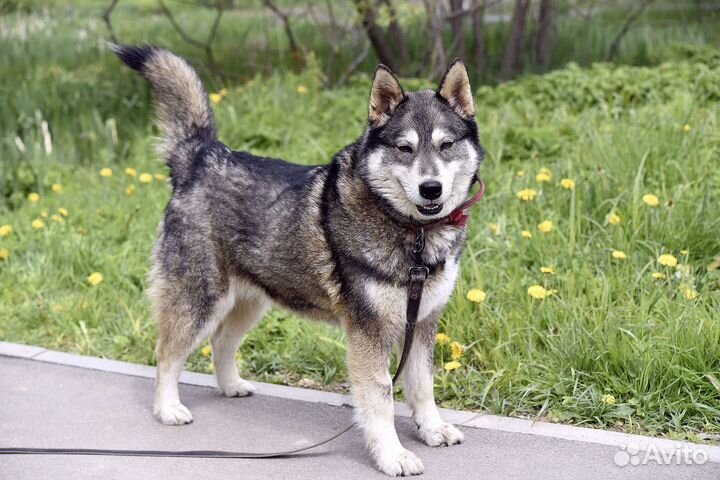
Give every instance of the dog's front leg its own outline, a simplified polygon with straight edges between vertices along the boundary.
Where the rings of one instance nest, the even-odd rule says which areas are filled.
[[[391,346],[385,339],[374,338],[362,330],[351,327],[348,332],[348,367],[352,393],[356,403],[356,421],[363,431],[368,449],[379,469],[386,474],[392,476],[422,474],[424,467],[420,459],[401,445],[394,426],[394,413],[392,380],[388,371]]]
[[[430,446],[451,445],[461,443],[464,439],[462,432],[452,425],[443,421],[435,404],[433,389],[434,363],[433,359],[437,328],[440,312],[439,310],[417,324],[413,346],[403,374],[406,398],[413,411],[413,419],[418,427],[418,434],[422,441]]]

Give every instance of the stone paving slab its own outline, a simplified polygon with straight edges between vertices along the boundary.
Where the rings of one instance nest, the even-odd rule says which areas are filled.
[[[195,422],[188,426],[172,427],[160,425],[151,415],[152,379],[16,357],[0,357],[0,446],[192,450],[203,449],[258,451],[283,450],[316,442],[342,429],[352,421],[352,413],[349,407],[263,395],[263,383],[255,396],[244,398],[225,398],[215,389],[203,386],[181,385],[181,397],[194,414]],[[720,464],[710,461],[702,465],[645,465],[618,467],[614,460],[621,450],[616,446],[484,428],[463,428],[467,441],[462,445],[444,448],[429,448],[416,439],[410,418],[399,416],[396,422],[401,441],[423,459],[426,468],[425,479],[470,478],[495,479],[533,478],[584,479],[720,479]],[[0,479],[222,479],[311,479],[340,478],[344,480],[386,478],[375,470],[366,454],[359,432],[354,431],[310,453],[289,458],[256,460],[33,456],[0,456]]]

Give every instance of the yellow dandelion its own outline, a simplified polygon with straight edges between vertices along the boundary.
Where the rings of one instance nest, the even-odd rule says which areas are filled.
[[[685,132],[689,132],[691,130],[691,126],[689,124],[685,124],[683,127],[683,131]]]
[[[567,178],[563,178],[560,183],[562,188],[569,190],[574,190],[576,185],[575,181],[571,179]]]
[[[618,250],[613,250],[611,254],[612,258],[613,258],[617,260],[625,260],[627,257],[626,253],[622,251]]]
[[[535,299],[544,299],[552,295],[554,292],[546,289],[540,285],[531,285],[527,291],[529,296]]]
[[[689,250],[687,249],[682,249],[681,251],[680,249],[680,254],[684,256],[690,255],[689,254]]]
[[[476,303],[480,303],[484,302],[487,296],[486,292],[482,290],[477,288],[472,288],[474,289],[469,290],[467,294],[467,299],[472,302]]]
[[[210,99],[213,105],[219,104],[223,97],[220,93],[210,93],[209,96]]]
[[[223,97],[227,96],[228,92],[229,91],[225,88],[221,88],[219,92],[218,93]]]
[[[450,346],[451,350],[451,355],[452,359],[457,361],[458,360],[462,357],[464,350],[464,348],[460,343],[456,342],[452,342]]]
[[[96,286],[102,282],[103,280],[103,276],[101,273],[97,272],[92,272],[87,278],[87,283],[92,286]]]
[[[449,343],[450,343],[450,338],[447,334],[443,333],[437,333],[436,338],[436,342],[441,345],[445,345]]]
[[[6,260],[9,258],[10,254],[9,250],[5,248],[1,249],[0,250],[0,260]]]
[[[157,173],[156,173],[152,176],[158,181],[163,182],[167,180],[167,176],[165,174]]]
[[[499,235],[500,233],[500,228],[498,224],[496,223],[491,223],[490,225],[489,223],[489,228],[492,234],[495,235]]]
[[[207,357],[211,355],[212,351],[212,349],[210,345],[205,345],[201,350],[201,355],[205,357]]]
[[[64,189],[62,185],[58,183],[54,183],[51,185],[51,189],[54,193],[61,194],[64,192]]]
[[[32,221],[31,225],[32,229],[36,230],[40,230],[44,228],[45,228],[45,223],[40,219],[36,219]]]
[[[125,189],[125,193],[127,196],[131,196],[135,193],[136,189],[135,185],[134,184],[131,184]]]
[[[296,90],[298,94],[304,95],[308,93],[308,88],[304,85],[301,85],[297,86]]]
[[[697,291],[693,288],[689,286],[685,285],[684,285],[680,287],[681,291],[685,297],[685,298],[689,300],[693,300],[697,299],[698,295],[699,295]]]
[[[42,211],[41,209],[40,216],[43,218],[48,218],[49,214],[49,210],[47,209],[43,209]]]
[[[133,177],[135,177],[137,174],[136,168],[128,167],[124,169],[126,170],[125,171],[126,175]]]
[[[658,261],[661,265],[671,267],[675,267],[678,265],[678,261],[676,257],[674,255],[670,254],[663,254],[658,257]]]
[[[524,170],[520,170],[516,172],[516,176],[519,177],[523,177],[525,175],[525,171]]]
[[[57,214],[53,214],[51,217],[51,220],[56,222],[59,223],[64,223],[64,221],[63,217]]]
[[[449,361],[451,362],[447,362],[444,366],[445,371],[452,371],[457,369],[461,367],[463,365],[458,361]]]
[[[152,182],[153,178],[153,176],[151,174],[147,173],[141,173],[139,177],[139,181],[142,183],[147,184]]]
[[[12,233],[13,229],[11,225],[7,224],[0,226],[0,237],[4,237],[7,236]]]
[[[618,225],[620,224],[622,219],[619,215],[615,213],[611,213],[607,218],[607,222],[611,225]]]
[[[548,172],[544,172],[542,171],[536,175],[536,181],[540,183],[547,183],[551,181],[551,174]]]
[[[69,211],[65,208],[62,207],[58,208],[58,213],[64,217],[68,217],[69,215]]]
[[[644,194],[642,198],[643,202],[648,205],[652,207],[655,207],[659,205],[659,199],[656,195],[652,194]]]
[[[608,405],[612,405],[616,404],[616,399],[614,395],[610,394],[603,394],[600,401]]]
[[[548,233],[552,231],[554,227],[553,223],[548,220],[546,220],[537,225],[537,229],[542,233]]]
[[[666,275],[664,273],[660,272],[653,272],[652,274],[652,278],[656,280],[662,280],[666,279]]]
[[[531,201],[535,199],[537,195],[537,191],[534,189],[527,188],[529,189],[523,189],[516,193],[516,197],[521,200],[524,201]]]
[[[29,202],[33,203],[37,203],[40,199],[41,198],[39,194],[34,192],[33,192],[29,194],[27,198]]]
[[[553,275],[556,273],[555,268],[552,266],[544,266],[540,268],[540,270],[541,272],[546,274]]]
[[[529,239],[533,236],[531,232],[527,230],[522,230],[521,232],[521,236],[526,239]]]
[[[210,362],[212,363],[208,363],[205,368],[206,372],[211,373],[215,372],[214,363]]]
[[[113,171],[111,168],[107,167],[100,169],[99,173],[101,177],[106,177],[104,178],[112,177],[113,173]]]

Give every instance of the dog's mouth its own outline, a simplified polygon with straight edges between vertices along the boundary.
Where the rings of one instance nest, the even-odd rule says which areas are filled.
[[[438,214],[443,209],[443,204],[430,203],[423,205],[416,205],[417,210],[423,215],[430,216]]]

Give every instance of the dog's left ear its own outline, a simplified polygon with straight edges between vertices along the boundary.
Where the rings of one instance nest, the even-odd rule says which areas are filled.
[[[472,119],[475,114],[472,92],[466,68],[462,61],[458,57],[449,65],[436,93],[448,102],[463,119]]]

